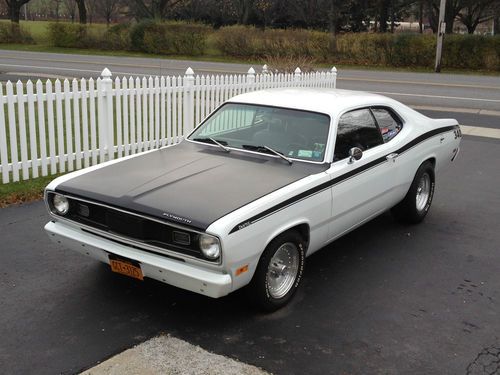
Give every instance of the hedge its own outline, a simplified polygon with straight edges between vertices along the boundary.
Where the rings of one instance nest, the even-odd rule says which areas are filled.
[[[185,55],[189,56],[194,55],[202,55],[205,51],[207,35],[211,28],[202,24],[173,22],[165,22],[143,21],[133,26],[130,31],[130,35],[131,49],[154,54],[168,54]]]
[[[12,23],[8,23],[0,22],[0,43],[12,43],[27,44],[31,44],[35,41],[33,39],[27,30],[23,28],[18,24]]]
[[[227,56],[257,59],[279,56],[299,56],[313,58],[319,62],[334,64],[378,65],[399,67],[403,66],[412,67],[433,67],[435,58],[436,40],[435,35],[408,33],[383,34],[365,33],[351,33],[341,34],[332,39],[328,33],[315,31],[301,30],[261,30],[253,27],[235,26],[223,27],[217,34],[217,46],[220,51]],[[446,35],[444,41],[442,67],[475,70],[493,70],[500,71],[500,36],[458,35]]]
[[[197,23],[173,22],[162,22],[150,20],[132,24],[127,23],[114,26],[99,34],[82,25],[67,23],[53,23],[49,25],[49,39],[53,46],[137,51],[154,54],[194,56],[204,54],[207,46],[207,36],[213,32],[214,48],[222,55],[238,58],[269,61],[279,59],[288,60],[292,58],[331,64],[377,65],[399,67],[433,67],[435,55],[436,39],[434,35],[409,33],[382,34],[368,33],[352,33],[340,34],[333,38],[329,33],[302,29],[261,29],[240,25],[224,27],[216,31],[205,25]],[[445,35],[442,67],[447,68],[500,71],[500,36],[458,35]],[[22,38],[9,27],[3,26],[0,29],[0,42],[14,42]]]

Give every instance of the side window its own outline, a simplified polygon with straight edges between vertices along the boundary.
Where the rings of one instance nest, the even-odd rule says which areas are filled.
[[[389,110],[385,108],[372,108],[372,112],[377,122],[381,132],[384,142],[388,142],[396,136],[402,128],[402,122],[399,117]]]
[[[364,151],[379,145],[383,143],[383,139],[372,115],[369,109],[360,109],[343,114],[339,120],[336,139],[334,161],[343,159],[349,157],[349,150],[354,147],[358,147]]]

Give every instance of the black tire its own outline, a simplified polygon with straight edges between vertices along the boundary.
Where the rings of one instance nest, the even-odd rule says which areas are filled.
[[[435,179],[434,166],[430,161],[426,161],[418,168],[409,190],[404,199],[391,210],[394,217],[399,221],[412,224],[416,224],[422,222],[429,210],[432,203],[435,186]],[[428,178],[425,176],[428,176],[430,183],[428,196],[418,204],[417,201],[417,197],[422,193],[418,190],[422,187],[423,179]]]
[[[298,232],[294,231],[288,231],[278,236],[269,243],[262,255],[254,275],[247,289],[250,297],[256,307],[267,312],[272,312],[286,305],[292,298],[301,282],[304,269],[305,257],[305,242]],[[272,274],[274,270],[271,269],[271,261],[278,251],[289,251],[295,254],[296,250],[296,258],[298,262],[293,284],[289,281],[289,289],[282,295],[276,296],[277,292],[272,287],[269,281],[271,277],[277,279],[283,275],[276,276]],[[293,273],[294,267],[287,268]],[[291,246],[292,243],[295,247]]]

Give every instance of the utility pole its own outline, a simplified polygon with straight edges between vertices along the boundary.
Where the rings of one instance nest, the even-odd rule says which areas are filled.
[[[437,40],[436,57],[435,66],[435,72],[439,73],[441,70],[441,61],[442,51],[443,39],[445,32],[446,28],[446,24],[444,21],[446,2],[446,0],[440,0],[439,17],[438,25]]]

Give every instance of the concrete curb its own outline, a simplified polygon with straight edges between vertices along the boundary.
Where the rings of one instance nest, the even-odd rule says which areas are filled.
[[[449,107],[440,107],[426,106],[410,105],[410,107],[416,110],[424,110],[435,111],[446,112],[465,113],[482,115],[491,116],[496,116],[500,117],[500,111],[489,110],[481,109],[459,108]]]
[[[156,337],[123,352],[88,370],[84,371],[80,375],[158,375],[173,374],[185,375],[189,374],[196,375],[270,375],[269,373],[256,367],[219,355],[211,353],[201,348],[169,335]]]
[[[479,127],[463,125],[460,125],[461,130],[464,135],[475,136],[485,137],[490,138],[500,139],[500,129],[491,128]]]

